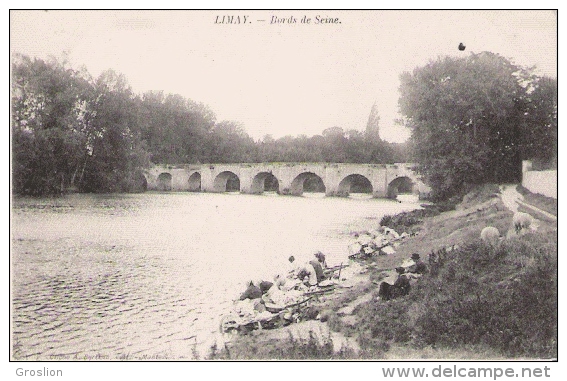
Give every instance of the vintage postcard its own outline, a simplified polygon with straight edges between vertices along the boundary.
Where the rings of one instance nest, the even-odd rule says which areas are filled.
[[[64,361],[350,360],[415,361],[558,360],[557,213],[557,10],[10,10],[11,195],[10,258],[10,360],[18,363],[18,376],[58,376]],[[488,376],[547,376],[550,367],[531,363],[529,370],[503,365]],[[423,375],[482,377],[474,367],[443,368],[441,363],[423,369]],[[45,367],[24,362],[52,361]]]

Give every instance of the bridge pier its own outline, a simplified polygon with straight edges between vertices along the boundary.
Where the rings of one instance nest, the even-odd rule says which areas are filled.
[[[214,192],[214,178],[215,180],[214,171],[214,166],[210,165],[212,166],[202,166],[201,173],[201,190],[204,192]]]
[[[240,183],[240,192],[246,194],[252,194],[253,192],[252,185],[254,174],[251,173],[251,168],[247,167],[241,167],[239,173],[234,173],[239,177]]]

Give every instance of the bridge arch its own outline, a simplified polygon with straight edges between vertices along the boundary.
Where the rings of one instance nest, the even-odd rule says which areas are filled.
[[[348,197],[350,193],[364,193],[373,194],[373,187],[370,180],[365,176],[357,173],[353,173],[343,178],[340,182],[338,186],[337,192],[337,196]]]
[[[251,189],[251,193],[256,194],[262,194],[265,190],[275,191],[279,191],[279,181],[276,176],[275,176],[270,172],[258,172],[252,180]]]
[[[302,172],[294,178],[291,184],[290,193],[291,195],[300,196],[302,195],[304,191],[315,192],[320,192],[325,193],[327,188],[323,180],[320,176],[315,173],[311,172]],[[307,185],[307,191],[305,189]]]
[[[172,187],[172,175],[167,172],[163,172],[158,175],[157,180],[157,186],[158,190],[163,191],[171,191]]]
[[[200,172],[194,172],[189,176],[188,183],[188,190],[191,192],[197,192],[201,191],[201,176]]]
[[[400,194],[407,194],[414,193],[416,187],[414,181],[410,177],[406,176],[400,176],[391,181],[388,185],[387,190],[387,198],[396,198]]]
[[[240,180],[238,176],[234,172],[230,171],[223,171],[216,176],[213,183],[214,192],[223,192],[240,191]]]

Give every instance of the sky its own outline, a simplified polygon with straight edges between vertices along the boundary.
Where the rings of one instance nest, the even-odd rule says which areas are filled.
[[[10,11],[10,51],[38,58],[66,57],[74,69],[84,65],[94,78],[107,68],[123,74],[137,94],[156,89],[177,94],[208,105],[215,113],[218,121],[229,120],[240,122],[252,138],[259,139],[268,134],[274,137],[320,134],[326,128],[338,126],[346,130],[364,130],[373,104],[376,103],[381,120],[380,136],[387,141],[402,142],[409,136],[409,131],[394,122],[398,117],[399,75],[443,56],[465,57],[474,52],[489,51],[499,54],[522,66],[537,66],[539,74],[557,77],[557,13],[549,11],[274,11]],[[221,24],[222,16],[247,16],[247,24]],[[338,19],[339,23],[315,23],[316,17]],[[293,18],[297,22],[271,23],[273,17],[286,20]],[[310,24],[300,22],[305,15],[312,20]],[[463,41],[466,51],[459,51],[457,47]]]

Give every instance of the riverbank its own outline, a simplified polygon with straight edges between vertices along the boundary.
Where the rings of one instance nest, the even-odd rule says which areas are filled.
[[[361,266],[349,283],[353,286],[322,298],[314,306],[320,319],[291,325],[282,329],[258,331],[238,337],[215,348],[208,357],[212,359],[464,359],[553,358],[557,356],[557,223],[549,220],[537,220],[537,231],[504,241],[497,247],[490,247],[479,241],[480,231],[487,226],[495,226],[504,237],[510,228],[513,214],[502,201],[498,186],[486,186],[467,195],[454,211],[410,212],[398,219],[382,219],[418,233],[400,243],[393,255],[379,256],[356,263]],[[378,288],[381,281],[392,274],[392,269],[399,265],[416,251],[425,259],[430,252],[443,253],[444,265],[434,274],[427,274],[416,282],[408,296],[390,301],[377,300]]]

